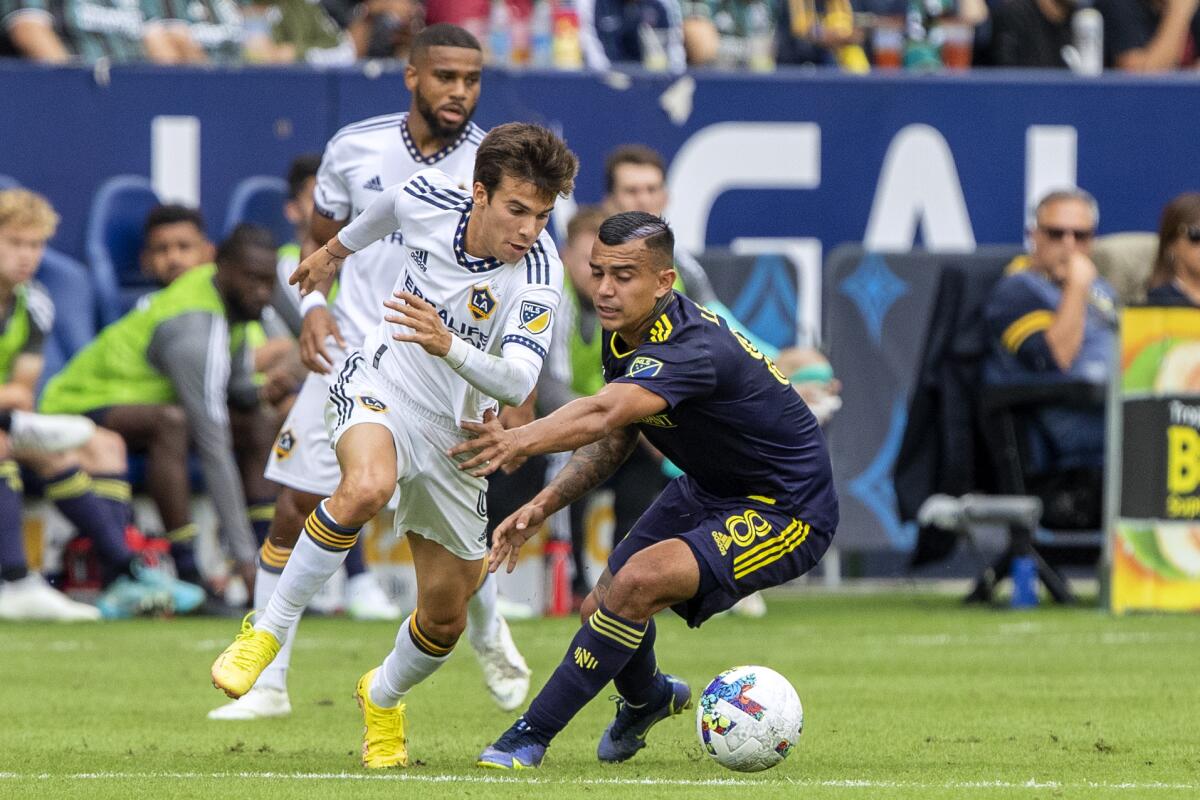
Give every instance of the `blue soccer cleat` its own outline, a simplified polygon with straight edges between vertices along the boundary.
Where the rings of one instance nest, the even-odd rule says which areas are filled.
[[[112,582],[96,602],[104,619],[127,619],[137,616],[149,616],[170,613],[173,609],[172,597],[165,589],[122,575]]]
[[[205,593],[202,587],[178,579],[161,569],[151,567],[135,561],[133,565],[133,573],[139,583],[168,594],[175,614],[187,614],[196,610],[205,601]]]
[[[617,698],[617,712],[615,718],[604,731],[597,748],[597,755],[600,761],[608,763],[622,762],[632,757],[646,745],[645,738],[651,727],[661,720],[681,713],[691,707],[691,691],[688,685],[674,676],[664,675],[671,691],[663,704],[654,707],[646,706],[635,708],[630,706],[622,698]]]
[[[533,769],[540,766],[548,747],[522,717],[517,720],[495,743],[487,747],[478,757],[477,766],[485,768],[510,770]]]

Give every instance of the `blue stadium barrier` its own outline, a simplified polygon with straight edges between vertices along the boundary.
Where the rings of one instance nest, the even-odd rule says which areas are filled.
[[[245,222],[262,226],[271,231],[277,246],[293,240],[293,227],[283,215],[283,205],[287,199],[288,189],[285,179],[272,176],[255,175],[244,179],[238,183],[231,195],[221,236],[226,238],[237,224]]]
[[[96,290],[97,309],[101,326],[110,324],[129,310],[140,296],[155,288],[156,284],[142,273],[140,263],[143,223],[150,210],[160,202],[149,180],[137,175],[118,175],[107,180],[100,186],[93,200],[88,223],[86,248]]]

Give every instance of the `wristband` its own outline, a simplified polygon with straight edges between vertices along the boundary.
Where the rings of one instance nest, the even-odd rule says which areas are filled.
[[[467,355],[471,348],[465,341],[452,334],[450,347],[446,355],[442,357],[454,371],[462,367],[466,360]]]
[[[327,300],[324,294],[319,291],[314,291],[302,298],[300,304],[300,312],[302,319],[310,311],[316,307],[327,307]]]

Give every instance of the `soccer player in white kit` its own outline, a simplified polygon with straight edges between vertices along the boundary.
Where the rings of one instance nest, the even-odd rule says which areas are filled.
[[[466,31],[453,25],[434,25],[417,35],[404,79],[412,95],[409,112],[371,118],[342,128],[328,143],[316,179],[310,251],[326,241],[381,194],[386,187],[407,181],[415,172],[435,166],[462,188],[471,185],[475,154],[485,132],[469,121],[479,100],[482,59],[479,43]],[[279,432],[265,475],[282,486],[269,537],[260,548],[253,607],[264,610],[308,515],[336,488],[341,474],[323,418],[330,385],[344,363],[347,351],[358,348],[383,315],[382,301],[390,296],[405,251],[397,234],[364,249],[347,262],[334,304],[327,308],[323,293],[312,292],[303,299],[303,329],[300,338],[303,361],[312,370]],[[529,671],[496,607],[496,580],[487,580],[471,602],[468,638],[479,658],[491,694],[502,709],[516,709],[528,693]],[[281,651],[249,693],[208,713],[210,719],[243,720],[289,715],[287,675],[295,633],[293,629]],[[356,582],[372,584],[374,577],[365,573]]]
[[[325,417],[342,471],[339,486],[311,515],[264,613],[213,663],[213,683],[234,697],[246,692],[273,657],[306,603],[341,563],[363,524],[375,516],[399,486],[396,531],[409,537],[417,581],[417,608],[402,624],[393,649],[381,665],[359,678],[356,695],[364,716],[363,764],[374,769],[408,764],[402,696],[443,664],[466,626],[467,602],[484,575],[486,548],[486,481],[460,470],[447,451],[467,438],[459,422],[494,419],[498,404],[519,405],[533,390],[550,342],[562,285],[562,265],[545,227],[557,197],[571,192],[578,161],[558,136],[539,126],[512,122],[492,130],[478,147],[471,193],[460,190],[449,176],[433,168],[416,173],[408,182],[389,188],[348,226],[302,263],[293,277],[305,294],[331,275],[338,261],[384,237],[401,237],[400,267],[388,313],[344,364],[329,395]]]

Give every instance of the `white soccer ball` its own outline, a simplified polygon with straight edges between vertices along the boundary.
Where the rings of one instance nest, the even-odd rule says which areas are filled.
[[[755,772],[771,768],[787,757],[799,739],[803,726],[803,709],[797,692],[785,678],[773,670],[760,666],[739,666],[721,673],[706,688],[700,698],[697,710],[697,733],[702,747],[719,764],[734,771]]]

